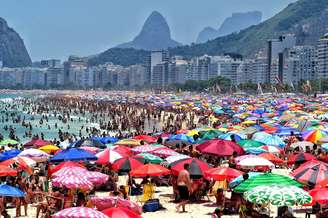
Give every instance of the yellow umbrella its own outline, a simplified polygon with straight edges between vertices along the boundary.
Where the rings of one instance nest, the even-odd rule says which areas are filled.
[[[58,146],[52,145],[46,145],[41,147],[40,146],[39,150],[43,151],[49,154],[56,151],[60,149],[61,148],[56,147]]]
[[[123,139],[119,141],[114,144],[119,145],[133,146],[137,146],[141,145],[140,142],[141,142],[140,140],[132,139]]]
[[[190,136],[191,137],[198,134],[199,132],[198,131],[194,129],[195,130],[190,130],[187,132],[187,136]]]

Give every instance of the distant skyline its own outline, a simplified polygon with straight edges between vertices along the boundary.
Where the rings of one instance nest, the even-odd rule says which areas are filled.
[[[93,55],[124,42],[132,40],[140,31],[144,22],[151,12],[155,10],[161,13],[166,19],[171,29],[172,38],[184,44],[189,44],[195,41],[199,32],[206,26],[218,28],[226,17],[230,17],[233,12],[243,12],[257,10],[263,12],[263,20],[273,16],[292,2],[297,0],[205,0],[201,1],[193,0],[167,0],[163,1],[145,0],[92,0],[30,0],[26,1],[18,0],[1,0],[0,16],[6,20],[9,26],[14,28],[20,35],[23,39],[30,55],[33,61],[49,58],[57,58],[62,60],[66,59],[69,55],[77,55],[84,56]]]

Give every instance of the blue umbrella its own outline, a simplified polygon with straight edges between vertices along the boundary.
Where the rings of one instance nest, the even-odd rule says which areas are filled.
[[[190,143],[194,143],[194,142],[193,138],[188,136],[184,134],[176,134],[178,135],[174,135],[169,137],[169,141],[177,140],[181,141],[185,141]]]
[[[20,153],[21,153],[21,150],[17,150],[16,149],[12,150],[6,151],[0,154],[0,161],[4,161],[15,157]]]
[[[82,149],[76,148],[70,148],[66,150],[64,150],[55,155],[50,161],[52,162],[71,161],[84,161],[89,160],[87,161],[97,160],[97,157],[89,152]]]
[[[262,153],[266,153],[267,151],[261,148],[257,147],[249,147],[251,148],[246,148],[245,151],[247,154],[253,154],[257,155]]]
[[[243,182],[244,181],[243,176],[243,175],[237,177],[229,183],[229,187],[232,188],[236,187],[237,186]],[[263,174],[264,173],[256,172],[249,172],[248,174],[249,178]]]
[[[98,141],[104,144],[114,143],[118,141],[119,141],[119,139],[115,137],[92,137],[91,139]]]
[[[19,189],[15,187],[4,184],[0,185],[0,196],[11,197],[24,197],[25,195],[25,193]]]

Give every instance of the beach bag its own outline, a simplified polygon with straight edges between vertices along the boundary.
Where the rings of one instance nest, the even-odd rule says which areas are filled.
[[[147,201],[143,206],[143,211],[146,212],[154,212],[159,210],[160,208],[161,210],[161,206],[159,202],[159,199],[151,199]]]

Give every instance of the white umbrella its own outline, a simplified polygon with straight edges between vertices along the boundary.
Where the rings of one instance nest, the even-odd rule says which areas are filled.
[[[249,157],[251,158],[247,158],[243,159],[237,163],[238,166],[243,167],[254,167],[263,166],[274,167],[274,164],[270,161],[264,158],[260,157]]]

